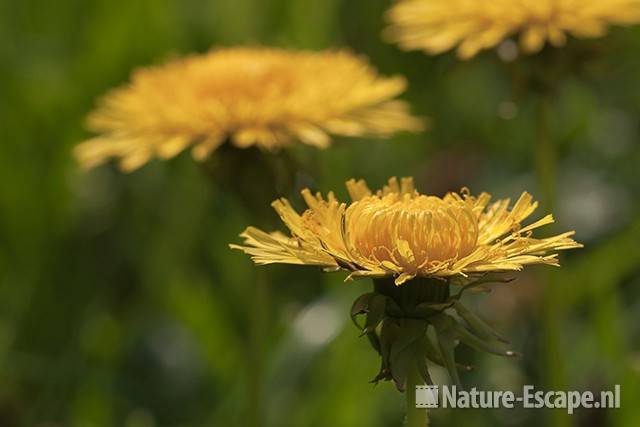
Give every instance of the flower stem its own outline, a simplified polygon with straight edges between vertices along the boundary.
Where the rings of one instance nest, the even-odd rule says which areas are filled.
[[[539,94],[537,113],[537,140],[535,156],[537,178],[541,197],[542,207],[545,212],[550,212],[553,208],[555,196],[556,164],[556,150],[550,133],[551,109],[551,97],[547,90]]]
[[[261,227],[270,228],[273,215],[269,204],[279,196],[285,195],[292,186],[295,169],[291,159],[283,153],[276,154],[263,152],[256,148],[240,149],[234,147],[227,140],[204,167],[218,187],[233,194],[249,215],[254,217],[252,222]],[[245,363],[247,382],[247,405],[245,417],[247,427],[259,427],[264,424],[266,404],[265,387],[268,355],[269,351],[269,335],[273,333],[271,315],[272,311],[271,280],[269,272],[262,268],[256,270],[254,283],[250,283],[247,291],[251,293],[251,298],[244,308],[248,310],[246,333]]]
[[[563,355],[564,351],[562,343],[562,317],[564,301],[562,284],[554,281],[552,274],[543,274],[541,279],[544,285],[543,306],[543,327],[545,355],[545,383],[552,389],[562,389],[567,387],[566,371]],[[541,199],[541,206],[544,212],[548,213],[552,211],[555,203],[557,155],[551,131],[552,104],[550,89],[542,89],[538,94],[537,123],[537,140],[535,156],[537,180]],[[556,410],[551,416],[550,425],[557,427],[562,427],[570,425],[568,416]]]
[[[248,376],[249,408],[247,416],[247,425],[251,427],[258,427],[263,425],[265,368],[265,355],[268,349],[266,336],[269,332],[270,324],[269,308],[270,304],[269,276],[265,270],[257,270],[252,299],[249,330],[248,357],[249,364],[247,372]]]
[[[423,385],[424,383],[418,369],[417,364],[410,364],[407,379],[407,383],[405,392],[406,404],[406,418],[405,427],[425,427],[429,425],[427,409],[420,408],[416,408],[416,397],[415,393],[417,385]]]

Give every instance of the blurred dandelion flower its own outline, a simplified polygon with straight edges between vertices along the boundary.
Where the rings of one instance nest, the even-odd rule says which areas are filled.
[[[154,157],[171,158],[190,146],[196,160],[203,160],[223,142],[228,141],[240,148],[255,146],[270,150],[288,146],[296,141],[321,148],[327,147],[332,142],[329,135],[350,136],[388,136],[399,131],[416,131],[423,128],[423,122],[409,114],[407,103],[393,99],[406,89],[404,77],[381,77],[364,58],[345,51],[299,52],[267,48],[226,48],[173,60],[165,64],[136,70],[129,83],[108,93],[88,119],[88,127],[99,135],[75,147],[75,155],[83,166],[89,168],[113,158],[119,159],[121,168],[128,171],[138,168]]]
[[[572,239],[573,231],[541,239],[532,237],[533,230],[553,222],[552,214],[525,226],[520,224],[531,215],[538,205],[525,191],[512,207],[508,198],[490,203],[491,196],[485,192],[474,198],[464,189],[461,194],[450,193],[442,198],[420,194],[415,189],[411,178],[398,179],[392,178],[384,188],[376,193],[371,192],[364,181],[348,180],[347,188],[353,201],[349,204],[339,202],[331,192],[325,200],[320,194],[312,195],[308,189],[301,192],[309,208],[300,216],[286,199],[276,200],[272,205],[291,232],[291,237],[278,232],[270,234],[250,226],[242,234],[245,246],[231,245],[233,249],[239,249],[250,255],[257,264],[287,263],[322,266],[330,270],[344,269],[351,272],[349,277],[395,278],[395,284],[400,285],[416,277],[436,278],[465,277],[494,272],[521,270],[524,265],[533,264],[559,265],[555,251],[582,247]]]
[[[557,47],[565,45],[567,34],[580,38],[595,38],[604,35],[609,25],[628,25],[640,22],[640,0],[496,0],[492,1],[470,0],[400,0],[387,12],[390,24],[385,33],[389,40],[398,43],[404,50],[423,50],[430,54],[438,54],[457,47],[458,55],[462,58],[471,58],[481,50],[494,47],[507,37],[519,33],[521,47],[525,52],[534,53],[542,49],[546,41]]]

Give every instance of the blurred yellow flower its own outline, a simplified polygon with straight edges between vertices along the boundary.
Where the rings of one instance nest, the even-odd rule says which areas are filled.
[[[154,157],[171,158],[190,146],[195,159],[203,160],[223,142],[228,141],[241,148],[255,145],[269,150],[287,146],[296,141],[322,148],[330,144],[330,134],[345,136],[388,136],[398,131],[423,129],[423,122],[409,114],[407,103],[393,99],[405,90],[406,82],[403,77],[381,77],[364,58],[345,51],[298,52],[267,48],[224,48],[173,60],[163,65],[139,69],[132,74],[131,82],[108,93],[88,119],[89,128],[99,134],[76,147],[75,154],[82,166],[89,168],[113,158],[119,159],[123,170],[134,170]]]
[[[522,269],[526,264],[541,264],[558,265],[555,251],[583,247],[570,238],[575,232],[568,232],[542,239],[532,237],[532,230],[555,221],[550,214],[526,226],[520,224],[533,213],[537,206],[528,193],[523,193],[512,207],[508,198],[489,203],[491,196],[485,192],[474,198],[464,189],[461,194],[450,193],[442,198],[420,194],[414,188],[412,178],[404,178],[399,182],[393,177],[386,186],[375,194],[371,192],[364,181],[348,180],[347,188],[352,199],[352,204],[340,203],[331,192],[325,200],[320,194],[312,195],[308,189],[301,192],[309,208],[300,216],[286,199],[277,200],[272,205],[291,232],[291,237],[278,232],[269,234],[250,226],[242,234],[245,246],[229,245],[248,253],[257,264],[285,263],[323,266],[330,270],[344,269],[351,272],[348,278],[365,277],[395,277],[395,283],[399,285],[416,277],[452,277]]]
[[[519,33],[522,49],[530,54],[539,51],[547,41],[555,46],[565,45],[567,33],[579,38],[593,38],[602,36],[610,25],[628,25],[640,22],[640,0],[495,0],[491,1],[473,0],[400,0],[387,12],[391,26],[385,31],[390,41],[397,42],[404,50],[423,50],[430,54],[438,54],[457,47],[460,58],[470,58],[481,50],[493,47],[509,36]]]

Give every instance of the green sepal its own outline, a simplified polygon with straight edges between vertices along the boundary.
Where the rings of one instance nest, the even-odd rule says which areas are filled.
[[[512,282],[515,279],[511,278],[502,278],[490,275],[486,275],[471,282],[469,282],[463,285],[455,285],[454,283],[450,283],[455,286],[460,286],[461,288],[455,295],[451,297],[452,299],[459,300],[462,296],[465,291],[477,292],[481,292],[486,293],[490,292],[490,288],[485,287],[484,284],[499,283],[503,283],[503,284]]]
[[[452,328],[456,336],[461,342],[474,349],[501,356],[510,357],[515,357],[519,355],[512,351],[504,350],[489,343],[476,336],[452,319]]]
[[[410,363],[417,363],[419,368],[420,363],[415,356],[416,349],[414,347],[418,349],[421,347],[422,339],[425,336],[427,325],[425,321],[418,319],[400,319],[400,329],[391,346],[390,353],[390,368],[396,387],[400,391],[404,391],[406,384],[406,378]],[[426,363],[423,357],[421,362],[423,365]]]
[[[381,366],[380,371],[372,381],[376,383],[381,380],[392,380],[390,366],[390,357],[392,345],[397,338],[400,332],[400,327],[394,319],[387,319],[381,324],[379,339],[380,344]]]
[[[415,361],[417,365],[419,373],[426,384],[433,384],[433,382],[428,371],[426,354],[424,341],[429,338],[427,338],[426,333],[423,337],[412,345],[411,348],[413,352]]]
[[[455,301],[451,300],[444,303],[431,303],[427,302],[416,305],[415,311],[417,315],[427,318],[431,316],[436,315],[451,307]]]
[[[414,369],[413,362],[424,382],[431,384],[431,380],[428,369],[427,360],[446,368],[453,383],[460,386],[459,369],[472,370],[471,366],[455,363],[455,349],[459,342],[477,350],[504,356],[516,356],[514,352],[504,350],[499,342],[509,343],[479,317],[465,307],[460,301],[464,292],[482,290],[485,283],[498,282],[506,283],[510,281],[486,275],[460,284],[458,290],[454,295],[449,292],[449,288],[439,283],[431,283],[426,279],[413,283],[413,288],[395,286],[392,281],[374,281],[374,292],[361,295],[354,302],[351,308],[351,319],[361,332],[361,336],[366,335],[371,345],[381,357],[380,370],[372,381],[376,383],[382,380],[392,380],[398,390],[405,391],[409,369]],[[456,316],[449,315],[444,312],[449,309],[455,310]],[[358,321],[359,315],[365,315],[364,325]],[[435,335],[429,333],[429,324],[434,327]]]
[[[456,335],[452,325],[456,323],[448,315],[441,314],[432,318],[432,322],[435,328],[438,342],[444,364],[454,384],[461,387],[461,383],[457,369],[455,358]]]
[[[507,278],[498,276],[491,274],[486,273],[481,276],[473,279],[464,277],[460,277],[456,279],[453,278],[448,281],[451,286],[464,287],[477,286],[486,284],[499,283],[507,283],[512,282],[515,278]]]
[[[469,310],[458,301],[454,301],[453,307],[456,312],[469,326],[476,333],[482,338],[489,339],[495,339],[509,345],[509,341],[497,332],[490,326],[474,313]]]
[[[366,335],[373,349],[379,354],[381,354],[381,345],[380,340],[378,336],[375,332],[368,332]]]
[[[385,313],[387,302],[387,297],[379,294],[374,294],[370,298],[366,313],[365,327],[362,331],[361,336],[363,336],[368,333],[374,332],[376,328],[385,317],[386,313]]]
[[[402,351],[400,351],[392,355],[390,359],[390,369],[393,380],[398,391],[403,392],[406,388],[407,375],[409,371],[409,367],[411,363],[415,363],[414,355],[410,348],[406,348]]]
[[[432,341],[428,334],[426,334],[423,343],[425,357],[429,360],[435,364],[439,366],[445,367],[445,365],[442,354],[439,348]],[[470,371],[474,368],[469,365],[465,365],[460,363],[456,363],[457,367],[465,371]]]
[[[425,336],[427,325],[425,321],[418,319],[402,319],[400,322],[400,330],[398,335],[392,344],[390,358],[392,359],[411,345]]]
[[[402,392],[406,390],[407,377],[411,364],[415,364],[421,377],[426,384],[433,384],[427,367],[423,343],[424,335],[423,335],[402,350],[396,355],[391,358],[391,371],[393,379],[397,389]]]
[[[403,317],[405,313],[403,311],[399,305],[391,298],[387,296],[386,307],[386,314],[393,317],[397,317],[399,318]]]
[[[356,299],[352,305],[350,313],[351,318],[354,324],[358,329],[362,330],[365,328],[359,324],[357,320],[357,316],[367,313],[369,304],[372,297],[377,294],[372,292],[361,295]]]
[[[423,342],[425,351],[425,355],[427,359],[440,366],[444,366],[444,362],[440,351],[436,345],[434,345],[431,339],[427,333]]]

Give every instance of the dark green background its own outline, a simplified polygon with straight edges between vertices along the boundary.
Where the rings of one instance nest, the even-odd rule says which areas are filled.
[[[465,186],[506,198],[526,189],[538,196],[532,155],[536,141],[534,88],[524,77],[547,62],[542,58],[505,64],[491,51],[465,63],[450,54],[434,57],[402,52],[380,40],[387,0],[282,0],[168,1],[108,0],[24,1],[4,0],[0,8],[0,427],[222,426],[245,425],[257,416],[248,412],[247,365],[257,358],[249,353],[248,326],[257,271],[247,257],[226,247],[254,218],[237,196],[185,154],[169,162],[155,162],[128,176],[111,165],[83,174],[71,158],[71,148],[86,136],[82,121],[100,94],[126,81],[133,67],[160,62],[173,53],[203,52],[213,45],[262,44],[296,48],[348,47],[367,56],[383,74],[405,74],[410,81],[406,99],[417,113],[432,118],[429,133],[399,136],[392,141],[341,141],[325,152],[298,146],[291,154],[298,164],[297,184],[345,195],[343,182],[361,176],[377,187],[391,175],[414,176],[421,190],[438,194]],[[562,255],[563,269],[534,267],[519,275],[514,283],[487,296],[472,296],[466,301],[512,339],[514,349],[524,354],[520,360],[505,360],[460,349],[460,358],[477,366],[463,381],[483,389],[518,389],[526,382],[543,389],[555,380],[562,388],[599,391],[622,383],[622,408],[614,411],[580,411],[570,419],[552,411],[494,410],[437,410],[432,413],[433,425],[629,425],[640,425],[640,321],[640,211],[640,28],[614,29],[608,37],[591,43],[570,42],[560,53],[562,58],[582,57],[557,76],[551,130],[559,154],[556,214],[561,229],[574,229],[586,249]],[[344,274],[323,275],[311,268],[280,266],[265,269],[274,282],[266,333],[264,411],[258,416],[266,426],[400,426],[404,399],[390,384],[369,385],[378,368],[378,360],[347,319],[350,300],[371,287],[366,281],[343,284]],[[561,351],[550,354],[545,343],[542,271],[562,290],[555,327],[563,341]],[[549,360],[559,368],[560,378],[546,376]],[[436,379],[446,381],[443,371],[435,370]]]

